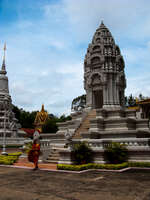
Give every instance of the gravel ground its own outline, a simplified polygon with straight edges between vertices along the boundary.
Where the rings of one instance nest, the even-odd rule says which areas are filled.
[[[0,200],[150,200],[150,171],[138,170],[132,170],[125,172],[121,173],[113,172],[104,172],[94,171],[77,174],[60,172],[56,172],[44,171],[40,170],[34,171],[30,169],[20,169],[5,167],[0,167]]]

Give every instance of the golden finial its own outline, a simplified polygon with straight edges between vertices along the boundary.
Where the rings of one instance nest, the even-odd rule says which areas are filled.
[[[44,104],[42,104],[42,107],[41,112],[44,112]]]

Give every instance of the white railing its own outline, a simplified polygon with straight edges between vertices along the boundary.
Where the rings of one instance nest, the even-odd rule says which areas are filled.
[[[149,143],[149,139],[147,138],[127,138],[123,139],[87,139],[87,140],[85,139],[81,141],[86,141],[89,145],[91,148],[95,148],[102,149],[111,145],[112,142],[116,142],[122,144],[123,144],[130,148],[131,147],[149,147],[150,149]],[[74,142],[72,143],[75,143],[79,142],[77,139],[72,141]]]
[[[6,144],[9,145],[23,145],[24,143],[24,139],[20,138],[12,138],[8,137],[10,138],[6,138]],[[0,138],[0,145],[4,144],[3,143],[3,138]]]
[[[51,140],[47,140],[45,139],[40,141],[41,149],[46,149],[50,148],[51,144]]]

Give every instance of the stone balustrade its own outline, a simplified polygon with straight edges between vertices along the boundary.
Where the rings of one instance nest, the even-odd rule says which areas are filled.
[[[126,145],[128,149],[129,148],[135,148],[133,147],[137,148],[141,148],[143,147],[150,148],[149,143],[149,139],[145,138],[127,138],[123,139],[95,139],[81,140],[83,141],[87,141],[87,142],[91,148],[96,149],[103,149],[111,145],[111,142],[115,142]],[[77,143],[80,142],[76,139],[77,140],[73,140],[73,143]]]
[[[53,140],[46,139],[42,139],[44,140],[40,140],[41,150],[48,149],[52,148],[54,145],[56,148],[56,145],[59,149],[59,147],[63,147],[65,143],[65,140],[63,139],[51,139]]]
[[[14,138],[6,137],[6,145],[23,145],[24,143],[24,139],[22,138]],[[3,138],[0,138],[0,145],[4,144],[3,143]]]

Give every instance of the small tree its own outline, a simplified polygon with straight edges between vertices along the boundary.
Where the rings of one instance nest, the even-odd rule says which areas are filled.
[[[80,111],[85,107],[86,103],[86,95],[84,94],[85,95],[78,96],[78,97],[73,99],[71,109],[75,111]]]
[[[128,98],[128,106],[136,106],[136,100],[132,95],[132,93]]]
[[[128,159],[128,149],[127,151],[126,145],[115,142],[111,143],[108,147],[105,148],[104,154],[104,158],[107,163],[116,164],[122,163],[127,161]]]
[[[73,145],[72,155],[74,159],[74,163],[77,164],[84,164],[91,163],[93,160],[93,152],[92,150],[86,142],[80,142],[77,144]]]

